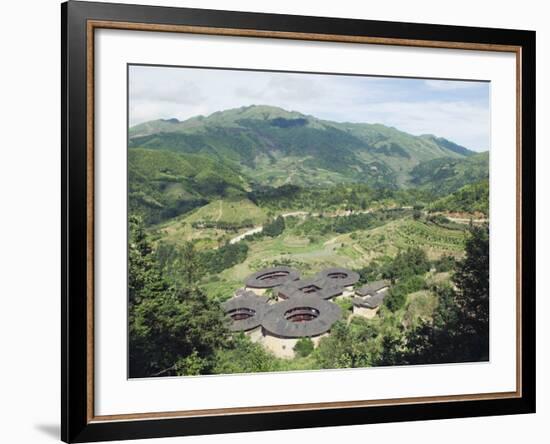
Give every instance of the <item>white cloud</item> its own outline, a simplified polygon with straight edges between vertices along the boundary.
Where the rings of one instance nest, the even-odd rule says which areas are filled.
[[[454,142],[479,151],[490,149],[490,116],[489,109],[483,106],[460,101],[448,102],[427,101],[425,102],[392,102],[364,107],[365,117],[370,121],[392,126],[415,135],[428,134],[433,134],[444,137]]]
[[[182,120],[198,115],[207,115],[220,110],[255,104],[263,104],[276,106],[329,120],[385,124],[413,134],[431,133],[448,139],[475,150],[489,149],[490,135],[488,83],[409,79],[322,75],[183,68],[132,67],[130,74],[130,125],[153,119],[175,117]]]
[[[424,82],[427,87],[434,90],[439,91],[452,91],[464,89],[469,89],[478,88],[487,82],[469,81],[456,81],[452,80],[448,81],[444,80],[425,80]]]

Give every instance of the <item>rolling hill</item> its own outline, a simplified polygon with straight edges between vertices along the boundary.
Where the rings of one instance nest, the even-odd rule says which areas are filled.
[[[466,148],[444,139],[429,135],[415,136],[380,124],[346,123],[332,122],[296,112],[263,105],[254,105],[217,112],[207,117],[199,116],[183,121],[172,119],[151,121],[132,127],[129,133],[129,148],[161,149],[180,153],[206,155],[226,164],[239,166],[246,175],[260,183],[275,186],[285,183],[300,185],[326,185],[336,182],[362,182],[374,185],[397,187],[407,184],[412,169],[420,163],[440,158],[464,159],[475,154]]]
[[[411,186],[418,187],[432,191],[436,194],[442,195],[454,192],[466,185],[489,179],[489,152],[484,152],[469,156],[465,158],[438,158],[423,162],[414,167],[410,173],[411,178],[410,181]]]
[[[479,154],[445,139],[431,135],[416,136],[379,124],[332,122],[296,112],[263,105],[254,105],[214,113],[206,117],[199,116],[183,121],[175,119],[162,119],[139,124],[129,129],[129,197],[131,210],[144,216],[147,222],[153,224],[185,213],[218,199],[243,199],[249,191],[262,187],[279,187],[283,185],[330,188],[337,184],[360,183],[377,188],[419,188],[441,195],[451,193],[465,185],[488,178],[488,153]]]
[[[195,154],[182,154],[161,150],[133,149],[128,151],[129,207],[131,213],[141,215],[149,223],[156,223],[187,212],[195,208],[206,204],[210,201],[222,197],[230,198],[244,195],[248,189],[248,182],[237,169],[208,157]]]

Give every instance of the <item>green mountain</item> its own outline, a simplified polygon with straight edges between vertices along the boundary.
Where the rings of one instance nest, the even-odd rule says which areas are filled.
[[[411,178],[410,173],[420,163],[439,158],[463,159],[473,155],[472,151],[444,139],[433,136],[414,136],[396,129],[377,124],[341,123],[322,120],[315,117],[268,106],[255,105],[213,113],[209,117],[199,116],[183,121],[172,119],[151,121],[130,128],[130,148],[162,149],[185,154],[201,154],[241,169],[244,174],[263,185],[278,186],[286,183],[319,186],[330,185],[336,182],[361,182],[377,186],[398,187],[406,185]]]
[[[449,150],[461,155],[466,156],[470,156],[476,153],[464,147],[450,141],[444,138],[435,136],[430,134],[426,134],[426,135],[419,136],[440,146],[444,147]]]
[[[426,189],[440,195],[451,193],[468,184],[488,179],[489,175],[489,152],[484,152],[468,156],[465,158],[438,158],[423,162],[414,167],[410,173],[410,184],[415,187]]]
[[[208,157],[195,154],[182,154],[161,150],[131,149],[128,153],[128,165],[129,201],[130,213],[142,215],[148,223],[156,223],[189,211],[221,197],[230,198],[244,195],[248,190],[248,181],[242,176],[238,170]]]
[[[456,191],[433,202],[429,207],[431,211],[441,211],[464,212],[471,213],[478,212],[482,213],[487,217],[489,213],[489,183],[487,179],[482,181],[466,185]]]
[[[251,190],[267,189],[289,185],[313,189],[345,184],[358,183],[381,189],[418,188],[441,196],[455,191],[467,184],[488,178],[488,153],[477,154],[448,140],[430,135],[414,136],[396,129],[377,124],[341,123],[323,120],[296,112],[268,106],[250,106],[213,113],[209,117],[199,116],[183,121],[175,119],[163,119],[148,122],[129,128],[129,203],[131,212],[143,215],[147,223],[157,223],[184,213],[218,199],[237,201],[247,196]]]

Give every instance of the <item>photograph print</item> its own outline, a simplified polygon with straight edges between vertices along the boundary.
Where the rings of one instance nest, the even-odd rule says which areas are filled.
[[[297,371],[480,362],[489,361],[489,207],[490,81],[436,79],[147,65],[128,65],[128,378],[138,378]]]

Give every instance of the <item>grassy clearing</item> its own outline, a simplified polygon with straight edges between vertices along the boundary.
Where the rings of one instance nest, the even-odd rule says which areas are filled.
[[[222,222],[234,224],[238,224],[248,222],[255,225],[260,225],[266,221],[267,217],[265,212],[248,199],[231,201],[227,200],[216,200],[196,210],[191,214],[185,218],[185,221],[190,223],[197,222]]]
[[[253,225],[262,225],[267,219],[266,213],[260,208],[247,199],[234,201],[218,200],[210,203],[196,210],[185,217],[179,217],[155,227],[157,241],[161,241],[179,245],[189,241],[195,242],[195,248],[200,250],[216,248],[240,234],[245,232],[250,228],[243,228],[232,230],[226,230],[218,228],[199,228],[193,227],[193,223],[204,222],[219,222],[233,224],[249,223]]]
[[[402,324],[408,327],[422,320],[430,320],[436,307],[438,302],[437,297],[435,294],[427,290],[423,290],[409,294],[407,297],[407,302],[403,313]]]

